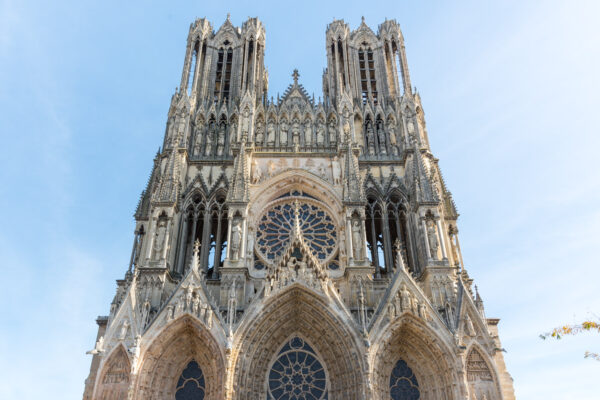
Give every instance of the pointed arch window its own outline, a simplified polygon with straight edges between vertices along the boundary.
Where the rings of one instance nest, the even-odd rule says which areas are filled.
[[[267,400],[328,400],[327,381],[327,374],[322,364],[312,347],[302,339],[298,337],[294,337],[285,344],[279,353],[269,372],[268,379],[268,389]]]
[[[386,206],[387,212],[390,239],[390,243],[393,247],[393,253],[392,261],[394,264],[395,268],[399,268],[398,261],[396,255],[396,251],[400,251],[406,266],[409,271],[413,271],[413,263],[411,254],[409,253],[408,238],[408,230],[407,219],[405,209],[401,202],[400,198],[397,193],[391,195],[388,199]]]
[[[214,100],[217,101],[224,99],[228,99],[230,94],[230,87],[232,63],[232,59],[233,53],[231,47],[225,50],[222,46],[218,51],[217,56],[217,60],[214,91]],[[223,44],[228,45],[228,40]]]
[[[361,95],[363,104],[366,104],[368,100],[368,92],[367,73],[365,59],[365,52],[361,47],[358,52],[359,64],[360,75],[361,87]]]
[[[193,89],[193,81],[195,77],[196,73],[197,65],[199,50],[199,46],[198,42],[195,42],[192,52],[188,75],[187,88],[187,92],[188,96],[191,96]]]
[[[200,193],[195,193],[189,201],[183,214],[180,226],[176,268],[177,273],[183,275],[189,267],[193,253],[194,244],[197,239],[200,243],[200,267],[214,279],[219,277],[219,268],[223,265],[227,243],[227,227],[228,211],[224,194],[219,194],[210,202],[205,201]]]
[[[380,202],[374,197],[369,197],[366,209],[366,228],[367,244],[369,252],[369,257],[376,271],[376,277],[381,277],[382,271],[386,273],[386,258],[384,242],[383,217],[383,211]]]
[[[205,397],[206,386],[205,385],[205,379],[202,370],[196,361],[191,360],[181,374],[177,384],[175,395],[175,400],[203,400]]]
[[[390,378],[390,394],[391,400],[420,400],[420,393],[418,381],[412,370],[404,360],[399,359],[393,369]]]
[[[363,42],[358,51],[359,69],[361,85],[361,95],[363,104],[366,104],[370,98],[376,105],[378,101],[378,97],[376,77],[374,60],[374,56],[371,47],[369,47],[367,42]]]

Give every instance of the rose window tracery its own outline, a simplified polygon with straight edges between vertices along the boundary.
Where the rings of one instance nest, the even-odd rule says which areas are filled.
[[[302,339],[295,337],[288,342],[281,350],[269,373],[268,380],[268,400],[324,400],[328,399],[327,388],[327,377],[323,366],[310,346]]]
[[[328,212],[318,202],[304,198],[286,197],[275,203],[262,215],[258,222],[255,247],[262,259],[268,262],[276,259],[287,249],[294,233],[295,225],[297,223],[304,241],[318,260],[322,262],[327,262],[334,256],[337,245],[337,234],[334,221]]]

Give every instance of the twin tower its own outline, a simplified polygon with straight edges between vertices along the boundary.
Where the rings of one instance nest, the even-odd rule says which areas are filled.
[[[109,315],[97,318],[99,329],[83,399],[230,399],[345,399],[460,399],[479,400],[514,399],[512,380],[505,367],[497,327],[499,320],[486,318],[483,303],[463,263],[458,236],[456,208],[430,148],[420,96],[412,90],[402,34],[396,20],[384,21],[375,33],[364,22],[354,31],[342,20],[334,20],[326,29],[327,66],[323,75],[323,97],[317,102],[306,93],[295,70],[292,83],[276,101],[268,98],[268,75],[264,64],[265,30],[261,21],[252,17],[237,28],[228,20],[216,31],[206,19],[199,19],[190,26],[180,87],[172,97],[162,148],[155,157],[150,177],[135,213],[136,227],[129,268],[118,284]]]

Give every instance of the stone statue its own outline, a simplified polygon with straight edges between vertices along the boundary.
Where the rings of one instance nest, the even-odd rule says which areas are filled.
[[[430,251],[430,255],[432,259],[437,260],[438,258],[438,252],[439,242],[437,236],[437,231],[434,220],[428,220],[427,225],[427,232],[428,240]]]
[[[408,119],[406,126],[407,126],[407,131],[409,136],[412,140],[416,140],[415,135],[415,129],[412,119]]]
[[[273,123],[271,122],[270,121],[267,127],[267,145],[271,146],[275,144],[275,128]]]
[[[197,156],[201,154],[201,138],[197,134],[194,142],[194,146],[192,151],[192,155]]]
[[[468,336],[473,337],[476,335],[476,332],[472,321],[468,314],[466,314],[465,317],[465,330],[468,335]]]
[[[233,144],[237,139],[237,133],[238,135],[237,128],[237,124],[235,120],[235,119],[231,122],[230,129],[230,134],[229,141],[230,139],[230,144]],[[231,145],[230,147],[230,152],[231,150]]]
[[[138,335],[135,338],[134,343],[132,347],[128,349],[128,351],[132,356],[132,371],[136,371],[137,369],[137,363],[140,355],[141,345],[141,337],[142,336]]]
[[[292,143],[293,145],[297,145],[299,144],[300,126],[298,120],[294,119],[292,125]]]
[[[191,312],[192,314],[197,316],[199,314],[199,310],[200,300],[198,295],[196,295],[192,300]]]
[[[159,218],[155,234],[154,247],[154,259],[156,260],[161,259],[165,243],[167,227],[167,220],[164,218]]]
[[[242,137],[248,138],[249,129],[250,119],[249,112],[247,108],[244,112],[242,122]]]
[[[343,125],[343,129],[344,137],[346,140],[350,140],[350,136],[349,136],[351,128],[348,118],[345,118]]]
[[[304,136],[305,145],[307,146],[311,146],[312,144],[312,125],[310,120],[307,120],[305,125]]]
[[[325,136],[325,129],[323,124],[322,121],[319,121],[317,128],[316,138],[316,142],[318,146],[322,146],[324,144]]]
[[[252,183],[257,185],[260,181],[261,177],[261,172],[259,164],[257,159],[253,159],[252,164]]]
[[[366,126],[367,143],[369,156],[370,155],[374,155],[375,153],[374,138],[374,134],[372,125],[370,121],[367,121]]]
[[[96,343],[94,349],[91,350],[86,352],[86,354],[96,355],[104,352],[104,338],[105,337],[101,336]]]
[[[206,156],[210,155],[212,152],[214,128],[214,123],[211,123],[207,130],[206,135],[204,154]]]
[[[335,120],[333,118],[329,123],[329,140],[330,144],[335,144],[336,142],[337,135],[336,131],[337,125]]]
[[[411,309],[411,297],[410,293],[405,285],[403,285],[401,289],[401,291],[402,311],[410,311]]]
[[[148,321],[150,313],[151,306],[149,301],[147,298],[142,305],[141,322],[142,329],[145,327]]]
[[[268,176],[271,177],[275,175],[276,167],[275,162],[272,160],[271,159],[268,163],[267,168],[268,166]]]
[[[361,222],[359,218],[355,217],[352,222],[352,235],[353,255],[354,259],[358,261],[363,260],[362,256],[363,250]]]
[[[126,337],[129,327],[129,322],[128,320],[124,320],[121,326],[118,337],[120,341],[121,340],[124,340]]]
[[[285,146],[287,145],[288,135],[288,125],[286,121],[284,119],[281,123],[280,130],[280,144],[281,146]]]
[[[392,120],[389,120],[388,125],[389,139],[393,155],[398,155],[397,139],[395,131],[395,126]]]
[[[259,120],[256,125],[255,132],[256,130],[256,136],[255,134],[256,139],[255,141],[257,145],[261,146],[263,144],[264,138],[264,128],[261,120]]]
[[[383,156],[387,154],[386,145],[385,133],[382,122],[377,123],[377,133],[379,144],[379,148],[380,152]]]
[[[341,180],[341,171],[340,164],[339,160],[337,156],[335,156],[332,162],[332,167],[333,183],[336,184],[340,184]]]
[[[414,134],[414,124],[412,120],[413,119],[408,119],[407,124],[407,130],[409,134]]]
[[[221,123],[223,124],[220,124],[219,129],[217,141],[217,155],[219,156],[223,155],[225,140],[225,133],[226,127],[225,123]]]
[[[242,231],[241,233],[241,222],[239,218],[234,218],[232,223],[231,234],[231,252],[230,254],[231,260],[237,260],[239,256],[239,252],[240,248]]]

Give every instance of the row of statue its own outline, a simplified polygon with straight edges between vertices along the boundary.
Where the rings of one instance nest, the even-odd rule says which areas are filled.
[[[431,318],[426,305],[418,301],[417,297],[410,293],[406,285],[403,283],[401,287],[398,291],[393,299],[388,306],[388,313],[391,320],[398,317],[404,312],[408,312],[423,319],[428,322]]]
[[[198,318],[210,329],[212,325],[212,311],[210,306],[202,301],[200,297],[199,290],[189,287],[185,289],[185,293],[180,295],[174,303],[167,306],[166,319],[170,321],[177,318],[184,313],[188,313]]]
[[[271,119],[266,125],[261,118],[256,123],[254,133],[256,146],[276,147],[298,146],[307,147],[318,147],[335,146],[338,140],[338,131],[336,119],[330,119],[327,125],[324,120],[319,119],[314,127],[312,121],[308,119],[302,123],[298,118],[294,118],[290,123],[284,118],[278,125]],[[224,120],[217,123],[213,120],[203,129],[199,130],[193,143],[192,156],[221,156],[231,153],[231,144],[237,137],[237,125],[234,120],[230,125]],[[365,152],[369,155],[398,155],[400,147],[398,141],[395,124],[392,120],[388,121],[386,129],[382,120],[378,119],[375,123],[368,118],[364,124]],[[242,120],[242,137],[248,138],[249,132],[249,120],[244,116]],[[413,122],[409,121],[407,125],[408,134],[413,137],[415,130]]]
[[[290,124],[284,118],[279,125],[279,141],[277,141],[276,128],[275,123],[271,120],[266,124],[266,130],[263,121],[259,119],[256,124],[255,131],[255,141],[258,146],[275,146],[276,142],[279,146],[286,146],[290,144],[294,146],[300,145],[305,146],[325,146],[328,139],[328,145],[334,145],[337,140],[337,133],[336,122],[333,118],[329,122],[329,126],[327,129],[324,121],[320,119],[316,124],[316,128],[313,132],[313,124],[311,120],[306,120],[303,124],[295,117]]]

